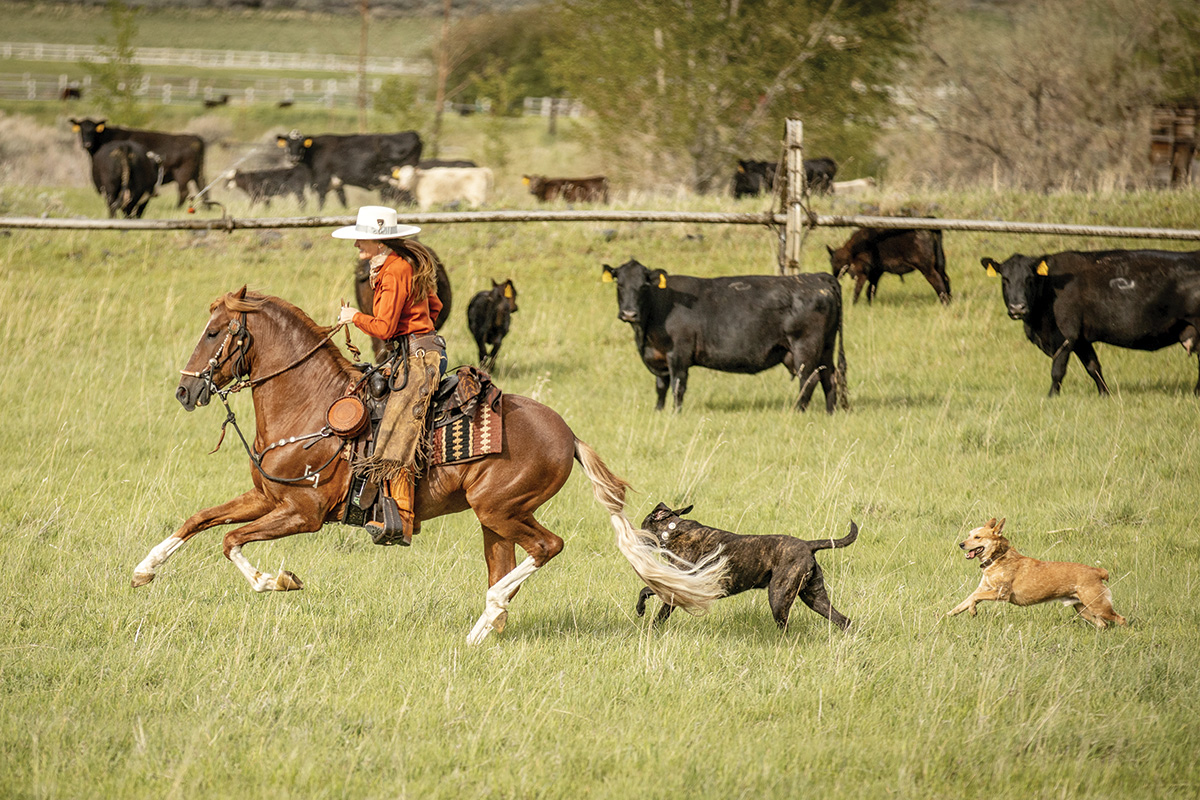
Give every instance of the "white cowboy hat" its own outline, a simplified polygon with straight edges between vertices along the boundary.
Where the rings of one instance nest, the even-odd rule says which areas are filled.
[[[356,224],[340,228],[331,233],[334,238],[354,240],[380,240],[406,237],[416,235],[420,230],[419,226],[401,225],[397,223],[397,213],[393,208],[378,206],[363,206],[358,210]]]

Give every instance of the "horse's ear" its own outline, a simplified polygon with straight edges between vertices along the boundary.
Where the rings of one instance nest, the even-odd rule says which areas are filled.
[[[233,293],[232,293],[234,298],[240,300],[244,300],[247,292],[247,285],[243,285],[240,289]]]

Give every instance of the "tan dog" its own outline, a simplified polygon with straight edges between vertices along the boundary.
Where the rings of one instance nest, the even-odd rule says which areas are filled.
[[[985,526],[974,529],[960,545],[968,559],[979,558],[983,574],[978,588],[965,600],[947,614],[952,617],[966,610],[974,617],[979,601],[999,601],[1024,606],[1057,600],[1074,607],[1086,620],[1101,629],[1106,628],[1106,620],[1125,626],[1127,620],[1116,613],[1112,606],[1111,591],[1102,582],[1108,580],[1110,574],[1104,569],[1071,562],[1048,562],[1020,555],[1000,532],[1006,520],[992,518]]]

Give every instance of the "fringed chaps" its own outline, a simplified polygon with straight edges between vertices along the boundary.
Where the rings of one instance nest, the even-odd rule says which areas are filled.
[[[372,456],[356,464],[355,473],[373,483],[381,484],[385,481],[404,481],[415,482],[428,462],[429,441],[426,435],[426,422],[431,401],[441,377],[440,368],[442,353],[437,350],[419,349],[408,358],[408,379],[406,385],[389,396],[379,428]]]

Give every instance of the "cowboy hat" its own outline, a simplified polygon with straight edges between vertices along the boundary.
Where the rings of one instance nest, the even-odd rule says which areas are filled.
[[[409,225],[401,225],[397,223],[397,212],[391,208],[379,206],[363,206],[358,210],[356,224],[339,228],[332,233],[333,238],[356,240],[382,240],[412,236],[420,231],[420,227]]]

